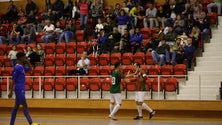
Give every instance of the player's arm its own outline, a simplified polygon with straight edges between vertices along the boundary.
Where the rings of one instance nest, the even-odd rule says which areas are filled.
[[[144,69],[140,69],[141,74],[143,79],[146,80],[148,76],[145,70]]]
[[[13,80],[10,84],[9,91],[8,98],[11,98],[13,93],[14,83],[14,82]]]

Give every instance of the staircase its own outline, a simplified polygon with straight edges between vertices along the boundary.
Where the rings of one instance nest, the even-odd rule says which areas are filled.
[[[212,28],[212,34],[213,36],[210,43],[205,43],[205,50],[202,57],[197,57],[197,64],[194,68],[194,71],[189,71],[188,74],[188,80],[180,84],[180,93],[177,97],[178,100],[218,100],[219,98],[219,93],[220,83],[222,80],[222,26],[220,25],[217,27],[219,28]],[[219,23],[222,24],[222,18],[220,15],[219,19]]]

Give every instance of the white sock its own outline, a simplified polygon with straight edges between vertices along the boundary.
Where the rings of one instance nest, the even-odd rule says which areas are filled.
[[[142,106],[143,108],[150,112],[154,112],[153,111],[146,103],[143,103]]]
[[[117,104],[116,105],[112,111],[110,115],[113,116],[114,116],[117,111],[119,110],[120,106],[121,105]]]
[[[110,104],[110,115],[113,110],[114,106],[113,104],[112,104]]]
[[[137,105],[137,108],[139,116],[142,116],[142,106],[141,105]]]

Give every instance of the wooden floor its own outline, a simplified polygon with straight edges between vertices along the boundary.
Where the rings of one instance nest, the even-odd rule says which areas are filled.
[[[211,113],[205,112],[183,111],[177,112],[179,111],[156,111],[156,113],[154,117],[150,120],[148,118],[148,112],[144,110],[143,112],[144,118],[143,120],[139,120],[137,121],[133,120],[133,117],[137,115],[137,110],[130,110],[120,109],[117,113],[116,117],[117,115],[118,120],[116,121],[110,120],[108,117],[109,111],[107,110],[101,110],[93,109],[95,110],[79,109],[68,109],[70,110],[64,109],[61,110],[57,109],[30,109],[29,111],[33,121],[40,123],[42,125],[222,125],[222,119],[221,112],[216,112],[215,111],[214,116],[207,114],[213,114]],[[0,125],[8,125],[10,120],[10,118],[11,108],[6,108],[0,115]],[[28,125],[28,124],[23,114],[21,108],[18,113],[15,125]]]

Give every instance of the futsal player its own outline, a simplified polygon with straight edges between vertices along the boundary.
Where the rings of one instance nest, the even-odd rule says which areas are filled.
[[[30,125],[40,125],[37,123],[33,123],[33,122],[29,114],[27,105],[25,95],[25,72],[31,70],[32,68],[32,67],[25,54],[21,52],[20,52],[16,54],[17,60],[17,64],[14,66],[12,76],[12,83],[10,85],[10,91],[8,95],[9,98],[11,98],[13,94],[13,89],[14,87],[15,99],[15,105],[12,111],[10,125],[14,125],[15,119],[16,119],[16,115],[19,107],[21,104],[23,107],[23,112],[27,120]]]
[[[138,114],[139,115],[135,117],[134,120],[138,120],[143,119],[142,108],[147,109],[145,110],[149,111],[149,119],[150,119],[154,116],[155,112],[155,111],[150,108],[145,102],[144,104],[144,97],[146,93],[146,82],[147,76],[145,71],[141,68],[140,69],[140,65],[139,63],[135,63],[134,66],[135,70],[134,77],[135,77],[137,81],[136,82],[136,88],[137,90],[135,94],[135,99],[137,106]]]
[[[110,91],[110,111],[109,118],[113,120],[117,120],[117,118],[115,116],[116,113],[119,109],[121,105],[122,100],[121,93],[121,79],[125,77],[130,77],[134,75],[130,75],[128,71],[128,74],[126,75],[120,72],[121,64],[122,63],[118,62],[114,64],[115,69],[114,70],[111,75],[112,77],[112,85]],[[116,105],[113,104],[117,103],[116,104]]]

